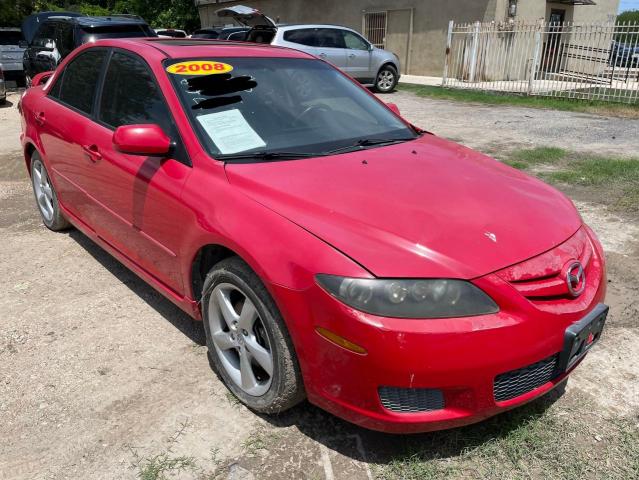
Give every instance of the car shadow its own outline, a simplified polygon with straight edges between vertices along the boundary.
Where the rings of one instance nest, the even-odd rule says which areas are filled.
[[[167,299],[115,258],[78,230],[72,230],[67,234],[88,253],[134,293],[160,314],[166,320],[195,343],[202,346],[206,344],[202,322],[194,320],[187,314]]]
[[[0,104],[0,109],[9,108],[13,107],[14,104],[7,98],[4,103],[5,104]]]
[[[525,405],[472,425],[436,432],[406,435],[389,434],[368,430],[345,421],[305,401],[290,410],[274,415],[255,414],[276,429],[294,427],[303,435],[347,457],[360,462],[382,464],[411,459],[428,460],[454,457],[492,440],[506,436],[512,431],[541,417],[551,405],[564,395],[565,383],[545,395]],[[157,311],[166,320],[196,344],[206,345],[202,322],[194,320],[81,232],[72,230],[67,234],[106,269],[140,298]]]

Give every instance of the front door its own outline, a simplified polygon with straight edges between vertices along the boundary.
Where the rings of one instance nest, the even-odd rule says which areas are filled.
[[[347,65],[345,69],[346,73],[357,79],[366,83],[373,82],[376,72],[371,72],[372,54],[372,46],[361,37],[353,32],[344,29],[342,32],[345,46],[347,50]]]
[[[191,170],[190,163],[169,109],[149,67],[141,58],[130,52],[114,50],[107,67],[97,111],[92,146],[99,156],[94,166],[91,194],[102,208],[102,222],[95,227],[100,236],[176,293],[180,294],[184,291],[179,261],[181,241],[181,224],[187,213],[180,200],[183,185]],[[114,130],[119,126],[130,124],[158,124],[175,144],[170,156],[164,157],[123,154],[114,148],[112,140]]]

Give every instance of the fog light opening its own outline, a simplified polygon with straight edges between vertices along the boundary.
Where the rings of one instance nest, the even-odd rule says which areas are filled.
[[[362,355],[366,355],[367,353],[366,349],[348,340],[333,332],[322,327],[316,327],[316,332],[321,336],[330,342],[345,349],[358,354]]]

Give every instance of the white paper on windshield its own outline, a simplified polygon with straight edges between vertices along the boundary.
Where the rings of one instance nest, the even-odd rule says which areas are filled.
[[[263,140],[248,123],[242,114],[237,108],[231,110],[198,116],[197,119],[222,154],[232,154],[266,146],[266,144]]]

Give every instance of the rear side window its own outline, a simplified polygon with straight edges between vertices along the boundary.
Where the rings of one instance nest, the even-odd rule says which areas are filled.
[[[57,82],[52,90],[51,95],[57,98],[66,104],[78,110],[87,114],[91,114],[95,95],[96,88],[106,54],[106,50],[90,50],[80,54],[67,65],[62,76]],[[62,82],[60,86],[57,85]]]
[[[82,44],[89,42],[93,42],[100,39],[109,38],[122,38],[145,37],[155,37],[158,35],[146,25],[142,24],[132,24],[130,25],[108,25],[96,27],[82,27],[79,31],[79,43]]]
[[[317,36],[317,47],[334,48],[345,48],[344,38],[341,30],[333,29],[318,29]]]
[[[317,46],[317,29],[299,29],[295,30],[291,30],[284,32],[284,40],[290,42],[308,46]]]
[[[17,45],[22,39],[21,33],[18,31],[0,31],[0,45]]]
[[[45,40],[54,39],[55,37],[56,24],[52,22],[47,22],[42,24],[36,35],[32,42],[33,45],[40,46],[44,46]]]

